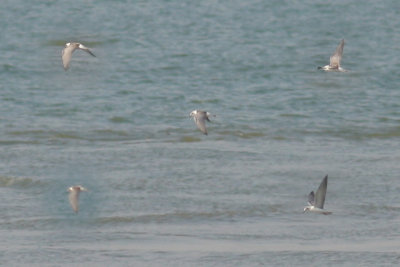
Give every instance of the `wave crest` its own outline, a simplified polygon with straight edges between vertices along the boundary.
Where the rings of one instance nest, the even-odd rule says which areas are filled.
[[[31,178],[25,177],[20,177],[4,176],[0,176],[0,187],[13,187],[28,188],[37,186],[42,185],[42,182]]]

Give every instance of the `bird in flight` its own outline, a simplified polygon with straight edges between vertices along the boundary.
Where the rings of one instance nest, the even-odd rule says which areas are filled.
[[[208,134],[205,123],[205,121],[210,121],[211,114],[209,112],[198,110],[193,110],[190,114],[190,118],[191,116],[194,120],[196,124],[198,129],[206,135]]]
[[[94,57],[96,57],[88,48],[80,43],[74,42],[70,43],[66,43],[64,48],[62,51],[62,60],[64,69],[67,70],[69,67],[72,55],[73,52],[77,49],[83,50],[84,51],[88,53]]]
[[[79,205],[78,206],[79,195],[81,191],[87,191],[87,189],[79,185],[77,186],[72,186],[68,188],[69,196],[69,201],[73,210],[76,212],[74,213],[78,213]]]
[[[328,175],[326,175],[322,181],[315,195],[313,190],[312,190],[308,196],[308,206],[305,207],[303,213],[307,211],[318,213],[326,215],[332,214],[332,212],[327,211],[323,209],[324,205],[327,188]]]
[[[341,68],[340,64],[343,52],[344,44],[344,40],[343,38],[337,47],[334,53],[330,58],[330,64],[322,67],[318,67],[318,69],[321,69],[325,71],[335,71],[346,72],[346,70],[342,68]]]

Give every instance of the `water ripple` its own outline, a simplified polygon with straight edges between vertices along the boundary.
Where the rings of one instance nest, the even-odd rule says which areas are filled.
[[[34,187],[43,186],[45,185],[45,183],[41,181],[26,177],[20,177],[4,176],[0,176],[0,187],[9,187],[26,188],[30,188]]]

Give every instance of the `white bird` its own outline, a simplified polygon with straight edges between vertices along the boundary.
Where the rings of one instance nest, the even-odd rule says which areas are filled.
[[[307,211],[318,213],[320,213],[326,215],[332,214],[332,212],[327,211],[323,209],[327,188],[327,183],[328,175],[326,175],[324,179],[322,181],[315,195],[314,196],[314,191],[311,191],[311,192],[308,197],[308,203],[309,205],[305,207],[303,213]]]
[[[89,49],[80,43],[73,42],[71,43],[67,43],[62,51],[62,59],[64,68],[66,71],[69,67],[70,61],[71,61],[72,53],[77,49],[83,50],[84,51],[95,57],[96,57]]]
[[[346,70],[342,68],[341,69],[340,62],[342,57],[344,44],[344,40],[343,38],[337,47],[334,53],[330,58],[330,64],[322,67],[318,67],[318,69],[321,69],[325,71],[335,71],[346,72]]]
[[[205,122],[206,120],[210,122],[210,119],[209,119],[211,115],[209,112],[198,110],[193,110],[190,114],[190,118],[191,116],[194,120],[199,130],[205,134],[206,135],[208,134],[207,131],[205,124]],[[214,114],[213,116],[215,116]]]
[[[73,186],[68,188],[69,196],[69,201],[73,210],[77,213],[79,208],[78,202],[79,198],[79,195],[81,191],[87,191],[87,189],[79,185],[77,186]]]

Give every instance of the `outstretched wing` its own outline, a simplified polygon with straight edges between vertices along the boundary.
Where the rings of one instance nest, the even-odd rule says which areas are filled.
[[[308,203],[310,206],[314,206],[314,193],[312,190],[308,196]]]
[[[62,51],[62,60],[64,69],[66,70],[70,67],[69,66],[71,60],[72,54],[75,49],[76,48],[72,45],[67,45]]]
[[[90,50],[90,49],[81,44],[80,43],[78,48],[88,53],[94,57],[96,57]]]
[[[69,201],[73,210],[77,213],[78,211],[78,203],[79,195],[79,191],[75,190],[71,190],[69,194]]]
[[[342,57],[344,44],[344,39],[342,39],[335,51],[334,53],[330,58],[330,67],[333,68],[339,68],[340,66],[340,62]]]
[[[326,175],[324,179],[322,181],[317,191],[316,190],[315,200],[315,204],[314,206],[318,208],[323,209],[327,188],[327,183],[328,175]]]
[[[206,115],[205,117],[204,114],[197,114],[195,118],[195,121],[197,126],[201,131],[202,132],[206,135],[207,135],[207,130],[205,124]]]

